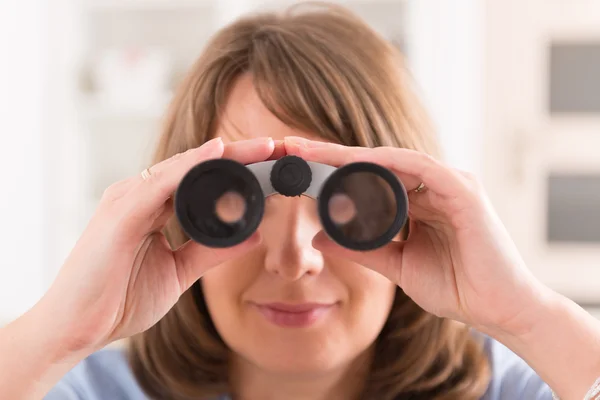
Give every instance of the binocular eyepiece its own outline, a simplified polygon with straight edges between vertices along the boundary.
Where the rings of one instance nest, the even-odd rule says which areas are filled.
[[[259,226],[264,214],[266,197],[277,194],[290,197],[304,195],[316,200],[319,218],[323,229],[332,240],[345,247],[354,250],[371,250],[385,245],[398,234],[406,222],[408,213],[408,200],[406,190],[395,174],[378,164],[363,162],[351,163],[338,168],[324,164],[306,161],[300,157],[288,155],[278,160],[272,160],[245,165],[231,159],[214,159],[203,162],[192,168],[181,181],[175,195],[175,212],[183,230],[192,240],[210,247],[229,247],[240,243],[249,238]]]

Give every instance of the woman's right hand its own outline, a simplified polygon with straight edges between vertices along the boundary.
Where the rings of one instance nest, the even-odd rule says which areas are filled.
[[[203,160],[222,157],[234,159],[244,164],[261,161],[274,157],[275,143],[268,137],[225,144],[218,138],[152,166],[149,178],[143,179],[140,175],[119,182],[106,189],[95,214],[61,269],[54,283],[36,307],[43,307],[46,315],[51,315],[52,327],[46,325],[44,329],[57,329],[64,338],[63,342],[71,351],[92,350],[98,349],[118,339],[128,337],[151,327],[172,308],[182,294],[209,269],[231,258],[240,256],[259,242],[258,233],[239,245],[224,249],[208,248],[191,241],[173,251],[160,231],[173,214],[172,195],[188,170]]]

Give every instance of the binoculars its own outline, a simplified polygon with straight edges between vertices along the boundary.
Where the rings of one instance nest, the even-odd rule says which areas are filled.
[[[366,162],[350,163],[338,168],[325,164],[307,161],[297,156],[288,155],[276,160],[271,160],[245,165],[233,160],[221,158],[208,160],[200,163],[188,171],[180,183],[175,194],[175,213],[184,232],[193,240],[206,246],[220,248],[233,246],[242,242],[251,236],[259,226],[264,214],[266,197],[278,194],[291,197],[304,195],[316,200],[319,219],[323,229],[329,237],[340,245],[353,250],[371,250],[385,245],[397,235],[407,221],[408,211],[408,199],[406,189],[397,177],[390,170],[377,164]]]

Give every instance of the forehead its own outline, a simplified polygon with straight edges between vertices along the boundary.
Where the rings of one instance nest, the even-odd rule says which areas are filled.
[[[281,140],[288,136],[300,136],[312,139],[320,139],[316,133],[302,131],[286,125],[267,109],[260,99],[254,87],[251,74],[247,73],[238,77],[233,84],[228,96],[227,101],[217,128],[217,135],[231,141],[250,139],[260,137],[271,137],[275,140]]]

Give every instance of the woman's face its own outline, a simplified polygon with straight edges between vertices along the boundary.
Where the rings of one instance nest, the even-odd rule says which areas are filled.
[[[211,269],[202,279],[205,298],[211,316],[220,335],[238,357],[238,361],[269,372],[318,373],[345,367],[362,354],[373,344],[388,316],[396,290],[395,285],[382,276],[364,267],[348,261],[326,257],[311,246],[311,240],[321,229],[314,200],[303,196],[291,198],[276,195],[267,198],[264,218],[259,228],[262,238],[260,247],[240,258]],[[265,108],[254,90],[250,76],[246,75],[239,78],[232,90],[217,134],[227,140],[235,140],[269,136],[276,140],[288,136],[319,137],[309,132],[300,132],[285,125]]]

